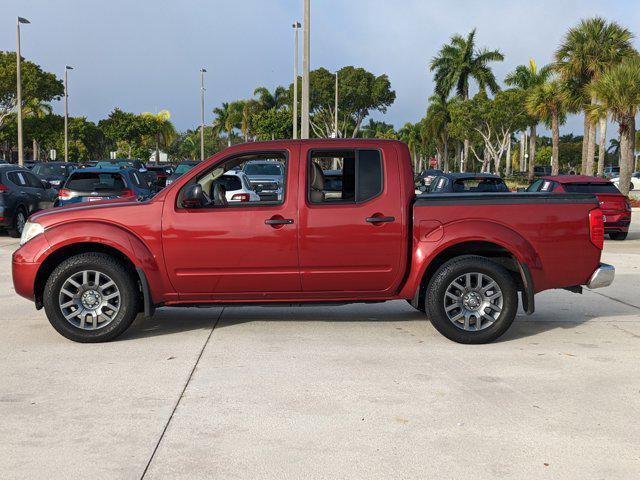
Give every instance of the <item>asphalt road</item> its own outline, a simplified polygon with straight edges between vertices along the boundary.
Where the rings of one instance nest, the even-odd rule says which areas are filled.
[[[640,471],[640,211],[634,211],[633,232],[627,242],[606,242],[604,260],[617,266],[618,275],[613,287],[580,295],[562,291],[539,294],[534,317],[520,316],[500,342],[483,346],[460,346],[441,337],[427,321],[403,302],[366,306],[295,308],[163,309],[151,320],[139,319],[121,340],[102,345],[81,345],[65,340],[50,327],[44,315],[12,291],[9,265],[16,241],[0,235],[0,478],[145,478],[298,479],[302,478],[601,479],[638,479]]]

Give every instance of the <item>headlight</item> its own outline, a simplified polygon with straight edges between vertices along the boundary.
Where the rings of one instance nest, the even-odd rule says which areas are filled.
[[[36,236],[44,232],[44,228],[41,224],[27,221],[24,226],[20,242],[20,245],[23,245]]]

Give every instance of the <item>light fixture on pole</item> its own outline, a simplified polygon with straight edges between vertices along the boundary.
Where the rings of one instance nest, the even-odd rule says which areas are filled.
[[[68,71],[73,69],[73,67],[66,65],[64,75],[64,110],[65,114],[64,115],[64,161],[68,163],[68,99]]]
[[[17,74],[16,72],[17,87],[16,91],[17,115],[18,143],[18,162],[20,166],[24,166],[23,137],[22,114],[22,96],[21,73],[21,58],[20,35],[20,24],[30,24],[29,20],[21,17],[17,17],[16,42],[16,56]]]
[[[204,80],[204,74],[208,71],[204,68],[201,68],[200,72],[201,74],[201,117],[200,140],[200,158],[203,162],[205,158],[204,149],[204,134],[205,120],[204,107],[205,103],[204,98],[205,93]]]
[[[309,139],[309,131],[310,123],[309,119],[310,111],[310,101],[309,97],[310,85],[310,81],[309,77],[310,71],[310,0],[304,0],[303,31],[303,53],[302,68],[303,66],[302,79],[301,132],[301,139]]]
[[[293,89],[293,139],[298,139],[298,77],[299,51],[299,29],[301,28],[301,24],[297,21],[293,23],[294,35],[294,65],[293,72],[294,72]]]

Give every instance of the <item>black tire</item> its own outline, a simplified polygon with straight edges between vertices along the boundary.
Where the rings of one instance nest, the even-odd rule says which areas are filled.
[[[8,230],[9,235],[14,238],[20,238],[22,234],[23,227],[28,217],[28,215],[24,207],[18,207],[15,212],[13,220],[11,226]]]
[[[628,236],[628,232],[611,232],[610,234],[609,232],[609,237],[613,240],[617,241],[621,241],[626,240],[627,236]]]
[[[121,261],[109,255],[101,253],[84,253],[69,258],[62,262],[50,275],[45,285],[43,302],[46,314],[52,326],[63,336],[73,341],[83,343],[93,343],[110,341],[117,337],[127,330],[139,312],[140,302],[140,295],[137,282]],[[102,328],[95,330],[86,330],[72,324],[64,317],[59,302],[60,292],[66,280],[71,276],[85,270],[97,271],[110,277],[116,285],[120,293],[120,309],[111,322]]]
[[[518,305],[517,288],[513,278],[505,268],[484,257],[476,256],[460,256],[448,261],[439,268],[433,276],[427,288],[426,305],[429,318],[436,329],[447,338],[458,343],[467,344],[482,344],[494,341],[506,332],[513,322],[517,313]],[[449,318],[445,310],[445,298],[448,287],[457,279],[466,273],[481,273],[496,282],[502,293],[502,309],[493,323],[486,328],[475,331],[466,330],[454,324]]]

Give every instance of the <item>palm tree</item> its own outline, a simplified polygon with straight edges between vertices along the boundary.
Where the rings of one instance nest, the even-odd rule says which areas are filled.
[[[583,20],[576,27],[569,29],[555,55],[555,67],[565,81],[578,78],[583,79],[585,86],[597,80],[606,72],[629,56],[634,55],[635,51],[632,45],[633,34],[627,29],[614,22],[609,22],[600,16]],[[601,118],[594,118],[585,107],[585,138],[586,146],[583,150],[583,174],[593,175],[593,171],[596,139],[596,127],[595,122]],[[596,104],[599,99],[592,94],[588,102],[592,105]],[[601,144],[604,144],[606,132],[601,131]],[[606,118],[607,113],[604,109],[599,109],[601,116]]]
[[[552,171],[552,175],[558,175],[559,171],[559,125],[564,118],[563,105],[563,95],[562,86],[559,81],[555,80],[537,86],[532,89],[528,96],[526,106],[530,115],[543,120],[547,123],[551,125],[552,133],[552,157],[551,161]],[[530,162],[530,178],[532,173],[531,168],[534,162]]]
[[[257,96],[257,102],[263,110],[268,110],[272,109],[279,110],[288,104],[288,90],[282,86],[278,86],[272,94],[266,87],[259,87],[255,89],[254,96]]]
[[[605,112],[610,112],[613,120],[619,124],[621,160],[620,158],[620,175],[619,188],[624,195],[628,195],[631,179],[631,175],[634,167],[636,134],[635,119],[640,103],[640,57],[636,56],[625,60],[600,76],[597,80],[592,83],[589,89],[589,93],[598,100],[598,104],[592,104],[587,112],[592,120],[598,118]]]
[[[449,109],[449,105],[446,99],[439,95],[434,95],[430,97],[424,124],[426,134],[435,140],[436,145],[441,144],[437,149],[439,154],[438,163],[438,168],[448,172],[449,170],[449,140],[448,125],[451,119]]]
[[[242,108],[239,108],[238,102],[227,103],[229,102],[223,102],[221,107],[218,107],[213,110],[215,116],[213,124],[215,133],[225,132],[227,137],[227,143],[229,147],[232,145],[232,137],[234,129],[239,127]]]
[[[450,43],[443,46],[436,57],[431,60],[430,70],[435,72],[434,79],[436,86],[436,94],[446,99],[454,88],[459,97],[465,100],[469,100],[469,88],[471,79],[475,80],[480,90],[484,91],[488,90],[492,93],[496,93],[500,88],[488,63],[504,60],[504,56],[499,50],[477,49],[475,43],[476,29],[473,29],[465,38],[459,35],[455,35],[450,39]],[[464,139],[464,147],[462,169],[466,170],[469,148],[469,139]]]
[[[408,122],[398,131],[398,135],[401,141],[405,142],[408,146],[411,153],[414,172],[419,173],[418,171],[420,166],[417,152],[417,148],[420,137],[420,124],[413,124]]]
[[[146,112],[141,115],[148,120],[149,126],[148,132],[149,131],[155,142],[155,161],[159,163],[160,150],[161,148],[165,149],[170,146],[177,136],[175,129],[170,119],[170,112],[166,110],[163,110],[156,114]]]
[[[530,59],[529,66],[521,65],[517,66],[515,70],[506,77],[505,82],[507,85],[516,87],[530,94],[535,89],[546,82],[549,78],[552,72],[551,67],[546,65],[539,70],[534,59]],[[535,163],[537,134],[537,125],[540,119],[532,114],[532,122],[529,128],[529,161],[528,159],[529,180],[533,181]]]

